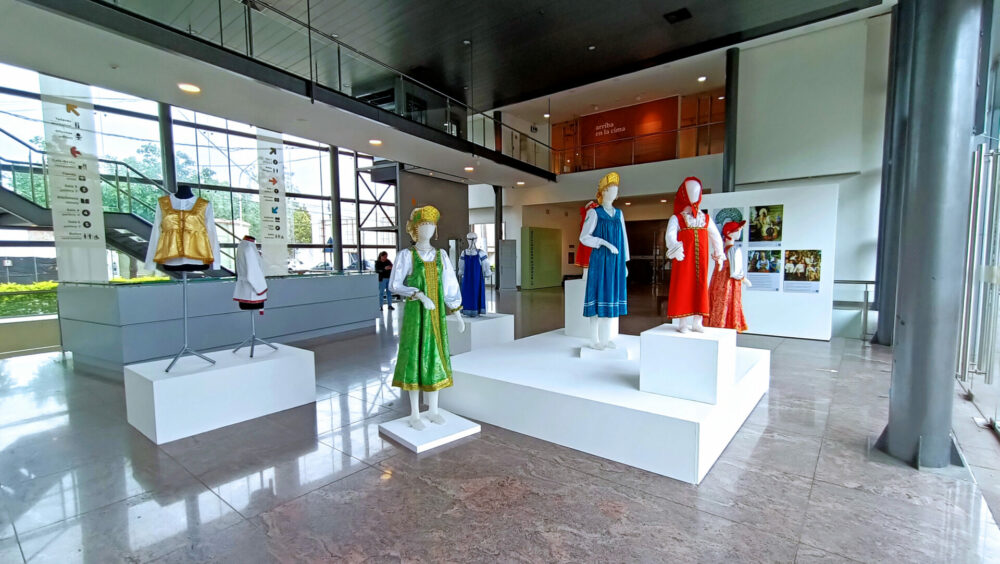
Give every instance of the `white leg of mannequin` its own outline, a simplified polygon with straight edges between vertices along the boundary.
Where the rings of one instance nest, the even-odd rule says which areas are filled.
[[[610,340],[612,318],[600,318],[598,327],[599,337],[602,348],[611,349],[617,348],[614,342]]]
[[[692,317],[688,316],[689,317],[684,317],[679,320],[679,333],[687,333],[691,331]]]
[[[439,392],[437,391],[425,393],[428,402],[429,408],[426,416],[429,421],[436,424],[444,424],[446,419],[439,413],[438,402]]]
[[[416,430],[420,431],[425,429],[425,426],[420,417],[419,402],[420,393],[419,390],[410,390],[409,394],[411,413],[409,417],[409,425]]]
[[[583,273],[582,278],[585,282],[586,281],[588,277],[589,267],[585,267],[584,269],[583,267]]]
[[[693,316],[693,330],[697,332],[704,332],[703,317],[699,315],[695,315],[697,316]]]
[[[603,350],[603,345],[600,339],[599,324],[599,318],[595,316],[590,318],[591,342],[591,347],[597,350]]]

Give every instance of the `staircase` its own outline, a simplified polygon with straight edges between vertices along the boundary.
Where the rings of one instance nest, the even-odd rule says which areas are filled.
[[[154,216],[156,198],[168,194],[162,183],[147,177],[126,163],[100,158],[106,241],[109,247],[141,261],[145,258]],[[0,154],[0,226],[29,226],[52,227],[52,212],[48,205],[47,164],[45,152],[16,137],[1,128],[0,133],[19,147],[19,159]],[[213,277],[233,276],[233,271],[223,267],[217,270],[206,271],[200,276]],[[234,264],[234,253],[222,250],[222,262]],[[223,227],[217,226],[218,230],[236,240],[236,236]],[[179,273],[165,271],[169,275],[179,277]],[[190,273],[189,277],[196,277],[199,273]]]

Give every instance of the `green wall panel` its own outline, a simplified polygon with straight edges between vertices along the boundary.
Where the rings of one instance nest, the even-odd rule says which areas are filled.
[[[562,239],[561,230],[552,228],[528,227],[521,227],[522,289],[534,289],[560,286],[562,282],[561,257],[561,249]]]

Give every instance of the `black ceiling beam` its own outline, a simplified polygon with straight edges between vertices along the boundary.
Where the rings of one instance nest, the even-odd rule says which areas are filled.
[[[110,3],[99,0],[19,0],[25,3],[60,14],[166,51],[177,53],[282,89],[290,93],[320,102],[386,125],[403,132],[463,152],[489,159],[495,162],[550,181],[556,181],[556,175],[549,171],[523,162],[512,157],[386,111],[273,66],[199,38],[194,37],[143,16],[124,11]]]
[[[585,77],[560,82],[552,86],[528,92],[523,95],[496,100],[493,107],[499,108],[534,99],[549,96],[553,94],[680,60],[719,49],[731,47],[744,42],[862,10],[881,5],[881,0],[846,0],[838,4],[742,31],[728,34],[662,53],[656,56],[626,64],[607,71],[591,74]]]

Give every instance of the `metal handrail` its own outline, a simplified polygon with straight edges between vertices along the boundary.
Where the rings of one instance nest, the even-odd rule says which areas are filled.
[[[412,78],[401,71],[358,50],[342,42],[337,38],[312,26],[310,22],[304,22],[261,0],[254,0],[254,4],[278,15],[285,19],[303,27],[310,32],[322,37],[397,75],[410,82],[418,85],[466,109],[473,115],[480,115],[488,119],[522,135],[551,150],[551,147],[526,133],[496,120],[484,112],[449,95],[417,79]],[[245,5],[245,3],[238,0],[232,0],[238,4]],[[310,73],[313,68],[310,53]],[[251,25],[250,34],[254,32]],[[221,5],[220,7],[220,20],[221,18]]]
[[[871,280],[838,280],[834,279],[834,284],[854,285],[864,285],[864,296],[861,310],[862,316],[860,340],[867,341],[870,335],[867,330],[870,307],[870,291],[869,287],[875,285],[877,281]]]

